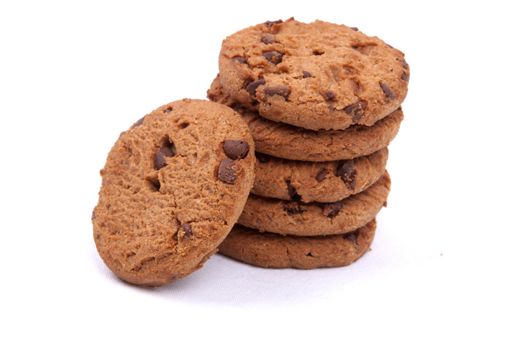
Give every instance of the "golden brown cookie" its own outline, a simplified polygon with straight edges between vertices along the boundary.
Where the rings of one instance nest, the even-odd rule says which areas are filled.
[[[364,226],[352,232],[340,235],[307,237],[285,236],[268,233],[262,233],[236,224],[232,231],[219,247],[219,253],[245,263],[266,268],[286,268],[309,269],[325,267],[333,267],[349,265],[355,261],[368,251],[373,240],[377,223],[373,220]]]
[[[207,101],[195,100],[182,100],[165,105],[141,119],[128,130],[122,133],[109,153],[105,166],[101,171],[102,181],[98,203],[93,212],[94,239],[99,253],[106,264],[118,277],[133,284],[155,286],[166,284],[174,279],[183,277],[202,266],[206,259],[213,254],[239,217],[254,181],[254,144],[247,126],[236,112],[226,106]]]
[[[250,195],[243,211],[238,221],[241,225],[264,232],[271,232],[285,235],[310,236],[342,234],[356,229],[371,221],[377,214],[386,202],[390,188],[390,178],[386,171],[379,180],[364,191],[334,203],[303,203],[296,201],[286,201]]]
[[[225,104],[238,110],[248,124],[255,142],[257,152],[259,152],[281,158],[308,161],[322,161],[345,160],[368,155],[388,146],[397,134],[403,118],[403,112],[400,108],[370,127],[355,125],[344,130],[330,131],[314,131],[296,127],[282,123],[277,123],[261,117],[255,112],[247,111],[234,102],[231,97],[224,92],[217,76],[208,91],[209,100]]]
[[[267,22],[244,29],[228,37],[223,41],[219,61],[220,80],[224,89],[235,101],[255,109],[265,118],[313,130],[341,130],[356,124],[370,126],[399,108],[407,93],[409,69],[402,52],[392,47],[376,37],[367,36],[355,28],[319,21],[304,23],[290,19],[286,21]]]
[[[344,161],[318,162],[295,161],[272,157],[262,154],[256,154],[255,181],[251,193],[259,196],[287,200],[301,201],[306,203],[313,202],[335,202],[362,191],[374,183],[384,174],[389,151],[385,148],[370,155]]]

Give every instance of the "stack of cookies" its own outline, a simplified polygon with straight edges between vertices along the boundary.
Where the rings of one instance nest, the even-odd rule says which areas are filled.
[[[407,93],[409,68],[401,52],[375,37],[369,37],[354,28],[318,21],[307,24],[290,19],[286,21],[267,22],[237,32],[223,41],[219,62],[219,74],[208,91],[208,98],[236,109],[245,118],[255,142],[256,160],[255,183],[237,224],[218,249],[222,254],[253,265],[275,268],[311,268],[348,265],[369,250],[376,229],[375,216],[386,203],[391,180],[385,169],[388,156],[387,146],[397,134],[403,117],[400,106]]]

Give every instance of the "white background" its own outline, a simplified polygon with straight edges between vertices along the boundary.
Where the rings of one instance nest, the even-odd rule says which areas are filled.
[[[205,346],[234,349],[379,348],[524,348],[525,309],[524,162],[525,37],[524,12],[510,2],[471,2],[336,1],[296,2],[275,1],[201,2],[195,0],[180,2],[41,1],[0,2],[0,144],[1,148],[0,235],[0,348],[116,348],[193,348]],[[100,180],[98,173],[113,142],[130,124],[161,104],[185,97],[202,98],[215,75],[221,41],[225,36],[254,23],[293,16],[300,21],[320,19],[359,27],[365,33],[378,36],[404,51],[412,73],[401,131],[391,146],[389,168],[394,183],[386,210],[381,211],[374,249],[352,267],[309,271],[256,269],[215,255],[200,271],[169,286],[154,290],[135,288],[117,281],[99,259],[92,239],[91,212],[96,203]]]

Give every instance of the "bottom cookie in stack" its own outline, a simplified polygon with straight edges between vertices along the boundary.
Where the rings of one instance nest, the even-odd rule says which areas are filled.
[[[362,256],[369,250],[373,240],[376,228],[376,223],[374,219],[364,226],[348,233],[335,235],[304,237],[296,236],[285,236],[272,233],[263,233],[237,224],[218,249],[221,254],[242,262],[265,268],[287,268],[308,269],[344,266],[351,264]]]

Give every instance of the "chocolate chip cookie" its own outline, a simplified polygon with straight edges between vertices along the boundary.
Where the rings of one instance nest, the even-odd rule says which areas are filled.
[[[238,219],[253,184],[255,159],[253,142],[248,128],[237,113],[226,106],[207,101],[193,100],[182,100],[165,105],[136,122],[130,129],[122,133],[109,153],[105,166],[101,171],[102,181],[98,203],[93,212],[94,239],[99,253],[106,265],[121,279],[134,284],[150,286],[159,286],[185,276],[202,266],[206,259],[214,252]]]
[[[403,53],[375,37],[367,36],[355,28],[319,21],[304,23],[290,19],[286,21],[267,22],[244,29],[228,37],[223,41],[219,61],[220,81],[226,92],[236,101],[257,111],[265,118],[313,130],[341,130],[356,124],[370,126],[399,108],[406,95],[410,72]]]
[[[286,201],[250,195],[238,223],[244,226],[264,232],[269,232],[287,235],[306,236],[312,236],[342,234],[356,229],[363,226],[374,218],[386,202],[390,187],[390,178],[386,171],[379,180],[364,191],[334,203],[303,203],[299,201]]]
[[[356,158],[352,160],[324,162],[313,162],[295,161],[278,158],[256,153],[255,182],[251,192],[259,196],[289,200],[301,201],[306,203],[313,202],[335,202],[362,191],[374,183],[384,174],[389,151],[385,148],[367,156]]]
[[[368,155],[388,146],[397,134],[403,118],[403,113],[400,107],[388,116],[380,120],[370,127],[355,125],[344,130],[330,131],[314,131],[296,127],[282,123],[277,123],[261,117],[256,112],[248,111],[240,106],[223,90],[217,76],[208,91],[208,96],[210,100],[225,104],[238,110],[248,124],[256,145],[257,151],[266,154],[281,158],[308,161],[327,161],[351,159],[361,156]]]
[[[286,268],[309,269],[324,267],[333,267],[349,265],[355,261],[368,251],[373,240],[376,228],[375,219],[366,225],[351,232],[340,235],[307,237],[285,236],[268,233],[263,233],[238,225],[234,226],[232,231],[219,247],[219,253],[237,260],[253,265],[268,268]]]

